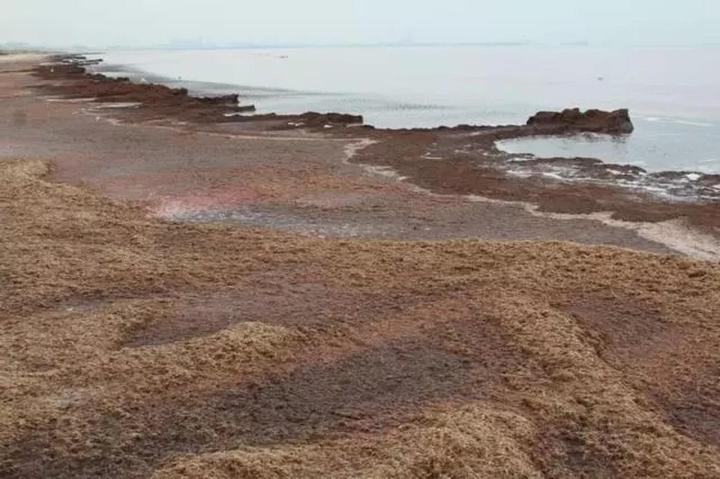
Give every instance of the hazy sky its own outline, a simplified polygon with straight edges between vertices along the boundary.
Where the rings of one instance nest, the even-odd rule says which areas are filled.
[[[8,0],[0,0],[0,42],[26,42],[38,45],[65,46],[76,44],[98,47],[113,45],[144,46],[201,40],[211,44],[315,44],[423,42],[444,43],[483,42],[522,42],[562,43],[587,41],[594,44],[633,45],[663,44],[668,45],[720,44],[720,0],[376,0]]]

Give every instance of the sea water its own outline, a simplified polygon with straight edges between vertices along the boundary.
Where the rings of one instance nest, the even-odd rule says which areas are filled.
[[[498,146],[513,153],[530,153],[542,157],[593,157],[614,163],[639,165],[649,171],[684,170],[711,173],[720,171],[720,47],[688,48],[622,48],[526,46],[460,46],[452,47],[385,47],[111,51],[98,55],[106,60],[100,70],[115,75],[130,75],[137,79],[187,87],[196,94],[240,93],[243,103],[255,104],[259,112],[300,113],[310,110],[362,114],[369,125],[391,128],[450,126],[461,124],[519,124],[539,110],[557,110],[570,107],[612,109],[629,107],[637,131],[626,137],[588,135],[560,138],[530,138],[501,142]]]

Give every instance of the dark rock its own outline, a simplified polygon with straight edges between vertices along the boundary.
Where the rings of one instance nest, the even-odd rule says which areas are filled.
[[[574,109],[567,109],[560,112],[540,112],[530,118],[527,123],[528,126],[561,128],[570,131],[576,131],[591,132],[613,134],[628,134],[635,130],[627,109],[622,109],[610,112],[592,109],[582,113],[579,108]]]
[[[197,99],[204,103],[214,105],[225,105],[234,106],[239,104],[239,94],[230,94],[226,95],[209,97],[201,97]]]
[[[359,124],[363,124],[364,120],[362,116],[336,113],[327,113],[307,112],[297,117],[308,126],[314,127],[317,126],[323,126],[329,124],[338,124],[342,125]]]

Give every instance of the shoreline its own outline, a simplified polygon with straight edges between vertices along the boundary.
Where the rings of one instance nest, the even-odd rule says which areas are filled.
[[[138,84],[94,74],[85,75],[81,57],[71,56],[61,69],[47,65],[36,68],[35,74],[51,83],[38,88],[44,93],[98,107],[90,109],[96,114],[129,124],[143,124],[209,132],[220,130],[220,134],[274,136],[326,138],[341,141],[370,141],[365,147],[355,152],[350,162],[380,171],[392,171],[404,182],[436,194],[486,198],[514,203],[537,205],[537,211],[544,214],[576,215],[580,218],[601,214],[616,222],[668,224],[668,235],[676,237],[677,224],[688,230],[687,238],[693,239],[693,230],[697,230],[696,245],[683,250],[703,249],[716,242],[702,257],[720,259],[720,217],[717,197],[688,201],[688,196],[712,188],[720,179],[719,175],[707,175],[689,183],[684,173],[645,174],[640,168],[608,164],[592,159],[526,160],[519,166],[512,155],[501,152],[494,143],[499,140],[541,134],[565,134],[578,130],[571,125],[561,124],[489,127],[462,125],[452,128],[385,130],[362,125],[362,117],[340,114],[268,115],[229,117],[224,115],[240,108],[235,95],[226,95],[214,100],[197,100],[186,91],[152,84]],[[666,184],[660,193],[678,192],[681,196],[669,199],[649,190],[658,182]],[[234,217],[213,213],[206,215],[209,219]],[[558,175],[558,170],[571,178]]]
[[[254,90],[266,92],[272,96],[271,91],[283,92],[307,96],[300,107],[291,105],[287,107],[279,106],[284,114],[300,114],[303,107],[313,109],[312,96],[328,94],[333,98],[342,94],[329,84],[326,91],[318,89],[305,91],[300,87],[296,90],[285,90],[281,87],[266,89],[262,82],[245,85],[242,78],[235,78],[236,86],[221,78],[216,82],[201,79],[206,77],[205,72],[199,71],[194,75],[187,74],[198,81],[185,80],[180,77],[164,76],[158,73],[152,73],[137,66],[131,67],[121,62],[133,60],[126,58],[113,58],[112,54],[107,58],[102,58],[99,53],[91,58],[101,61],[92,67],[92,72],[106,74],[111,77],[124,76],[130,77],[135,82],[139,81],[163,84],[174,87],[182,87],[190,89],[196,95],[241,92],[241,95],[248,95],[248,101],[255,101]],[[624,165],[638,165],[644,172],[671,179],[673,173],[681,172],[696,175],[719,175],[720,170],[698,166],[707,160],[698,159],[696,167],[680,161],[681,167],[668,163],[667,158],[658,166],[644,167],[644,162],[636,163],[636,158],[630,158],[623,155],[621,160],[610,155],[606,156],[599,152],[597,157],[592,152],[582,153],[557,153],[538,155],[538,158],[556,159],[553,157],[574,158],[598,158],[609,164]],[[434,130],[442,128],[454,128],[461,124],[482,125],[486,124],[469,121],[472,117],[469,112],[466,119],[460,118],[443,122],[443,118],[434,118],[429,124],[424,117],[417,118],[413,115],[407,119],[411,124],[402,124],[397,118],[389,124],[382,126],[369,121],[365,123],[380,129],[393,131],[422,130]],[[657,112],[640,115],[633,110],[633,120],[640,124],[644,134],[650,122],[676,122],[682,124],[701,126],[713,126],[708,123],[697,123],[704,120],[691,121],[693,116],[680,113],[675,117],[673,113],[667,112],[668,118],[663,118],[663,114]],[[338,106],[326,106],[326,111],[362,114],[356,107]],[[273,106],[265,104],[264,94],[256,99],[263,112],[273,112]],[[496,126],[518,124],[528,118],[519,116],[513,121],[487,123]],[[511,153],[518,158],[529,157],[529,153],[514,149]],[[372,119],[382,123],[381,119],[366,111]],[[673,154],[683,157],[682,151],[673,150]],[[389,102],[399,100],[390,96],[385,100]],[[571,106],[571,104],[557,104],[556,107]],[[428,107],[441,108],[441,105],[427,105]],[[419,106],[410,101],[408,107]],[[663,157],[666,153],[662,150],[657,153]],[[617,103],[614,107],[622,107],[623,103]],[[106,63],[108,60],[117,62],[112,64]],[[651,159],[644,158],[652,166]],[[696,151],[696,156],[701,153]],[[686,117],[687,121],[681,120]]]
[[[670,170],[649,172],[638,166],[612,163],[593,158],[570,157],[540,158],[527,154],[506,152],[493,145],[477,153],[502,159],[509,174],[520,176],[541,174],[565,181],[591,182],[596,181],[604,182],[609,186],[617,186],[618,181],[622,182],[622,187],[657,193],[671,199],[691,201],[720,200],[720,173],[705,173],[692,170]],[[462,124],[453,126],[441,126],[426,128],[379,128],[363,123],[362,116],[346,113],[322,113],[310,112],[295,114],[254,114],[255,107],[251,105],[240,105],[238,94],[226,94],[197,99],[205,100],[213,98],[226,103],[227,110],[208,114],[223,116],[206,119],[212,122],[251,122],[271,120],[285,121],[288,125],[271,125],[271,129],[287,129],[308,128],[312,130],[334,126],[344,127],[353,126],[384,134],[459,132],[467,132],[473,135],[492,134],[495,142],[530,137],[554,137],[588,133],[610,135],[627,134],[610,131],[602,127],[590,128],[548,124],[536,129],[529,125],[504,125],[490,126]],[[82,68],[102,64],[103,59],[87,60],[81,55],[69,55],[56,59],[62,62],[69,62]],[[85,72],[89,76],[101,81],[116,82],[132,81],[133,85],[140,85],[132,79],[108,76],[101,72],[97,73]],[[157,83],[141,82],[150,89],[162,85],[163,77],[152,77]],[[193,98],[185,88],[179,88],[183,95]],[[559,166],[552,174],[544,170]],[[154,99],[144,98],[151,103]]]
[[[200,479],[210,477],[394,477],[714,477],[720,468],[720,385],[715,374],[720,366],[720,263],[692,260],[626,229],[575,217],[553,219],[508,202],[422,190],[418,182],[398,181],[387,166],[362,166],[357,157],[389,151],[414,158],[432,143],[464,132],[358,135],[355,127],[345,133],[267,128],[272,123],[186,122],[159,114],[168,112],[206,120],[225,107],[155,91],[158,104],[143,109],[116,98],[122,108],[47,93],[77,86],[76,80],[44,80],[32,75],[35,60],[0,65],[0,279],[0,348],[0,477]]]

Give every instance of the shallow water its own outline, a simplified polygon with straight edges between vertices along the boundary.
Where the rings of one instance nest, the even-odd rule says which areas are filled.
[[[598,158],[608,163],[629,164],[639,166],[650,172],[673,171],[682,170],[705,173],[720,173],[720,124],[699,123],[660,118],[639,118],[633,119],[637,130],[631,135],[615,136],[592,134],[586,134],[562,137],[531,137],[497,142],[497,146],[504,151],[518,154],[529,153],[539,158],[573,157]]]
[[[638,131],[623,140],[589,137],[557,139],[527,139],[502,144],[503,148],[546,156],[594,156],[610,162],[635,164],[655,172],[663,169],[720,172],[720,48],[675,48],[503,47],[469,47],[337,48],[267,49],[171,51],[116,51],[103,54],[107,65],[125,65],[112,71],[117,75],[131,74],[157,81],[156,75],[173,84],[181,84],[201,93],[239,92],[246,103],[254,103],[260,112],[298,113],[310,110],[363,113],[367,123],[382,127],[428,127],[466,123],[479,124],[518,124],[538,110],[571,107],[611,109],[629,107]]]

